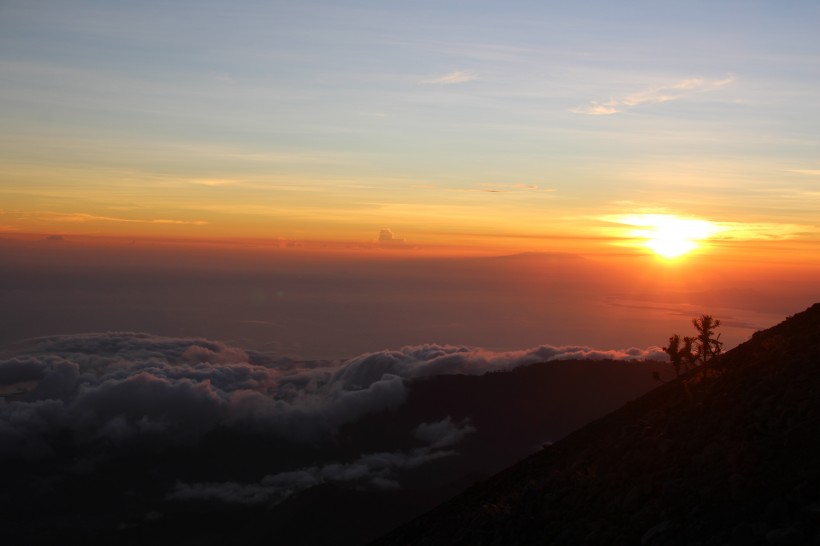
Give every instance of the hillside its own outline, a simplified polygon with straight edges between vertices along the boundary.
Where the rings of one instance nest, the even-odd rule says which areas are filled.
[[[649,391],[657,385],[652,373],[668,377],[674,376],[668,363],[655,361],[635,362],[566,360],[540,363],[510,370],[474,376],[462,375],[444,375],[417,379],[409,383],[408,399],[403,405],[393,410],[370,415],[340,430],[339,443],[370,451],[381,449],[389,443],[391,450],[412,448],[410,431],[420,422],[433,422],[450,416],[456,422],[466,421],[476,429],[457,445],[458,456],[445,458],[423,469],[425,475],[414,473],[408,483],[416,487],[435,476],[436,483],[444,483],[468,473],[494,474],[538,450],[543,444],[553,442]]]
[[[703,545],[803,544],[820,542],[820,303],[772,328],[755,334],[752,339],[723,355],[714,374],[702,381],[696,376],[688,378],[691,398],[677,381],[666,384],[493,477],[467,490],[461,495],[376,542],[380,545],[524,544]]]

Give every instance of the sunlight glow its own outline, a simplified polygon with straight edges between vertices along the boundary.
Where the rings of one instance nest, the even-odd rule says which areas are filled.
[[[697,245],[692,241],[682,237],[675,236],[669,236],[662,234],[646,242],[646,246],[658,254],[666,258],[675,258],[695,249]]]
[[[705,220],[679,217],[674,215],[664,214],[640,214],[621,217],[620,223],[638,228],[630,232],[630,236],[639,240],[641,246],[648,248],[661,257],[669,259],[677,258],[698,248],[704,240],[710,238],[719,231],[718,225]]]

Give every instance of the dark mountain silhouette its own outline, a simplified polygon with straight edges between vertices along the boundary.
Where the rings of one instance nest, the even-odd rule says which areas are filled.
[[[670,378],[673,374],[668,362],[631,362],[604,360],[586,361],[555,361],[520,367],[510,371],[488,373],[480,376],[446,375],[418,379],[411,382],[408,400],[396,410],[369,416],[340,430],[339,441],[365,451],[381,450],[387,441],[393,449],[410,449],[411,430],[417,423],[435,421],[449,416],[456,421],[468,420],[476,430],[455,447],[460,456],[443,459],[408,480],[409,484],[442,483],[467,473],[493,474],[541,448],[542,444],[554,442],[580,427],[652,389],[658,383],[652,378],[655,372]]]
[[[750,340],[716,359],[713,373],[702,381],[699,373],[688,375],[689,395],[678,381],[670,382],[581,429],[377,541],[377,545],[509,545],[513,544],[702,545],[820,544],[820,303],[816,305],[772,328],[756,333]]]

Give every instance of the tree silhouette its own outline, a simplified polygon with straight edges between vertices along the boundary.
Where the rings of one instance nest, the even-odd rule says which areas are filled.
[[[677,377],[680,378],[683,373],[690,370],[694,366],[695,358],[692,349],[694,338],[688,337],[681,338],[677,333],[669,338],[669,345],[662,348],[669,356]]]
[[[707,368],[707,364],[721,353],[723,344],[719,339],[721,334],[715,335],[715,331],[720,325],[720,321],[709,315],[703,314],[699,317],[692,319],[692,323],[697,332],[697,336],[693,337],[686,336],[682,338],[676,333],[669,338],[669,345],[662,348],[669,356],[677,377],[679,378],[686,372],[699,365],[702,369],[705,378]]]
[[[695,349],[694,353],[696,361],[700,362],[705,377],[707,369],[707,364],[720,354],[722,350],[723,343],[719,340],[720,334],[714,337],[715,329],[720,326],[720,321],[715,319],[709,315],[703,314],[699,317],[691,320],[698,333],[694,341],[694,345]]]

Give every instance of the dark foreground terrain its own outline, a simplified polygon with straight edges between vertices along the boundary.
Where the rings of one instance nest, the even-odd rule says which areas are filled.
[[[765,545],[820,544],[820,303],[772,328],[755,334],[752,339],[721,356],[718,364],[704,380],[699,372],[686,379],[689,395],[680,381],[670,382],[572,434],[377,541],[377,545],[517,545],[532,544],[581,545]]]

